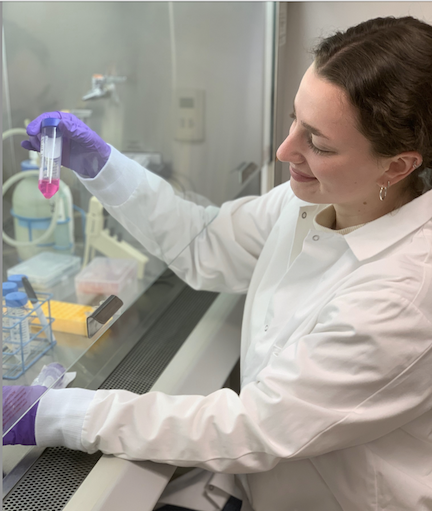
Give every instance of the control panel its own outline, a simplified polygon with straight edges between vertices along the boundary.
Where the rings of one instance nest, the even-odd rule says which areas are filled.
[[[202,142],[204,139],[204,91],[196,89],[178,89],[176,92],[175,103],[175,139],[179,141],[190,142]]]

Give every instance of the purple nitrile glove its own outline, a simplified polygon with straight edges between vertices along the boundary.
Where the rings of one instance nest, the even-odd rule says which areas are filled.
[[[12,428],[3,438],[3,445],[36,445],[35,432],[35,425],[36,415],[40,396],[48,389],[43,386],[3,386],[3,430],[7,429],[13,423],[15,418],[19,416],[27,410],[32,403],[36,403],[30,409]]]
[[[27,125],[27,131],[29,139],[21,143],[22,147],[28,150],[40,151],[41,127],[42,120],[48,118],[57,118],[61,119],[58,127],[61,132],[63,137],[62,158],[61,164],[83,176],[92,178],[96,176],[106,163],[109,157],[111,150],[110,146],[105,142],[83,122],[72,114],[63,112],[56,111],[42,114]]]

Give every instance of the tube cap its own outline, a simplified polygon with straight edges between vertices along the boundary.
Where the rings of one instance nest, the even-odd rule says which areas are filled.
[[[28,303],[28,298],[26,294],[22,292],[12,292],[5,297],[6,306],[15,308],[24,306]]]
[[[61,120],[62,119],[54,118],[46,118],[42,120],[41,126],[42,128],[47,127],[57,127],[59,124]]]
[[[27,276],[23,274],[16,274],[8,276],[8,282],[12,282],[16,284],[19,287],[23,287],[22,278]]]
[[[18,287],[16,283],[12,282],[3,282],[2,285],[2,289],[3,297],[11,293],[16,292],[18,291]]]

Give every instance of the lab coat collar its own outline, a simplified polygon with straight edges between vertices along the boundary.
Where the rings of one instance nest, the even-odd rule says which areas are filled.
[[[396,210],[373,221],[366,224],[362,227],[344,236],[346,241],[356,257],[360,261],[373,257],[380,253],[421,227],[427,222],[432,219],[432,190],[431,190]]]

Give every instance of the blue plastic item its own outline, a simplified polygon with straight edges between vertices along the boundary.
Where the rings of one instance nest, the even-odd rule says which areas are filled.
[[[22,281],[22,278],[25,277],[27,278],[27,275],[23,274],[16,274],[8,276],[8,282],[11,282],[16,284],[18,289],[19,290],[17,291],[25,289],[24,288]]]
[[[3,297],[10,293],[16,292],[18,291],[18,287],[16,283],[7,281],[9,282],[3,282],[2,285],[2,291]]]
[[[58,127],[60,120],[59,118],[46,118],[42,120],[41,125],[42,128],[47,127]]]
[[[16,291],[18,292],[13,292],[8,294],[5,298],[6,306],[9,307],[16,308],[23,307],[27,304],[28,300],[28,298],[26,294],[22,292]]]
[[[39,166],[33,161],[29,159],[27,160],[25,160],[21,161],[21,171],[34,170],[39,170]]]

